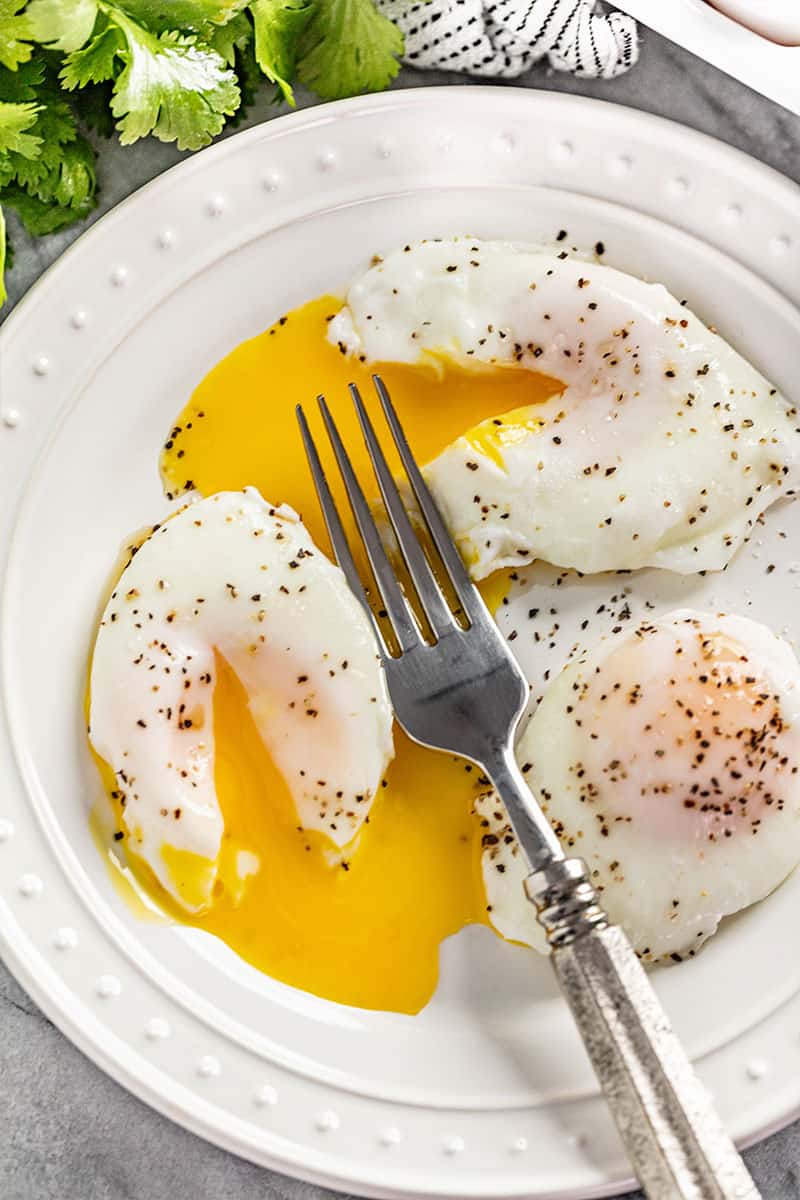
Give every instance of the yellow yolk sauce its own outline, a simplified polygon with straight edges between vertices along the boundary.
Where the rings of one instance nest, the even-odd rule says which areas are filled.
[[[212,908],[194,923],[214,933],[272,977],[330,999],[367,1008],[417,1012],[436,989],[439,941],[469,922],[483,920],[485,907],[480,874],[480,841],[471,809],[479,787],[477,770],[458,760],[417,747],[395,729],[396,754],[364,826],[353,844],[340,853],[322,834],[300,830],[292,797],[264,747],[248,710],[246,693],[228,667],[220,671],[215,696],[216,783],[229,839],[258,853],[261,867],[247,882],[240,900],[225,885]]]
[[[426,1004],[436,987],[440,942],[469,923],[486,922],[486,901],[480,872],[481,828],[473,813],[474,799],[482,787],[478,771],[463,761],[416,746],[395,727],[395,755],[363,830],[342,853],[322,835],[301,830],[290,794],[257,733],[242,685],[220,658],[215,697],[216,788],[226,827],[213,903],[202,915],[190,916],[170,899],[135,853],[135,838],[123,841],[135,874],[170,916],[214,934],[269,976],[328,999],[361,1007],[415,1013]],[[323,390],[369,499],[378,495],[347,385],[355,381],[382,436],[385,428],[370,378],[376,366],[345,357],[326,339],[327,323],[341,303],[328,297],[309,303],[232,352],[205,377],[171,429],[160,460],[165,487],[171,498],[193,488],[205,495],[255,485],[271,504],[287,503],[300,514],[316,543],[328,551],[329,543],[297,427],[294,405],[303,403],[328,469],[328,477],[343,514],[349,513],[316,411],[316,395]],[[385,363],[379,367],[418,460],[428,462],[465,432],[485,454],[514,438],[513,426],[532,428],[530,408],[561,389],[557,381],[522,370],[497,369],[471,373],[434,361],[424,368]],[[189,897],[207,864],[190,862],[166,845],[163,854],[173,879]],[[508,586],[507,578],[492,577],[484,589],[488,604],[499,604]],[[393,451],[387,457],[399,476],[401,469]]]

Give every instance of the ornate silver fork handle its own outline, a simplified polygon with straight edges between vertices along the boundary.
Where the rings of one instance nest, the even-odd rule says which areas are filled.
[[[581,859],[555,857],[528,876],[525,887],[551,948],[551,964],[579,1031],[636,1174],[650,1200],[757,1200],[759,1193],[698,1078],[623,930],[609,922]],[[526,806],[530,791],[514,759],[503,753],[497,761],[481,764],[510,814]],[[529,841],[529,857],[536,853]]]
[[[357,388],[351,390],[388,517],[431,635],[427,638],[396,575],[331,414],[321,397],[320,408],[395,644],[390,648],[372,611],[306,419],[298,409],[302,435],[336,558],[371,624],[380,650],[396,717],[408,734],[419,743],[468,758],[483,768],[503,802],[532,871],[525,888],[551,943],[551,962],[582,1037],[635,1170],[650,1200],[758,1200],[757,1190],[697,1077],[623,931],[609,923],[581,861],[567,858],[519,770],[513,752],[515,732],[529,695],[526,681],[473,584],[414,459],[383,384],[377,376],[374,381],[399,454],[440,562],[459,601],[459,613],[452,612],[407,512]]]
[[[679,1042],[644,971],[621,928],[608,924],[580,859],[564,859],[529,877],[525,885],[552,947],[552,964],[639,1180],[651,1200],[733,1200],[750,1200],[759,1194]]]

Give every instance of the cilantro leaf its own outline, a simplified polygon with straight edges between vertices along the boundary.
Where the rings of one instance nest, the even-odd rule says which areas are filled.
[[[79,49],[91,36],[98,13],[98,0],[30,0],[26,13],[31,35],[34,39],[54,50],[69,52]]]
[[[0,307],[4,303],[7,295],[4,277],[6,261],[6,233],[5,220],[2,207],[0,205]]]
[[[206,144],[224,127],[225,119],[239,106],[240,94],[235,75],[217,52],[190,37],[173,32],[166,32],[156,36],[126,17],[121,10],[107,10],[126,39],[125,68],[116,83],[111,108],[117,119],[121,144],[128,144],[151,133],[161,141],[176,141],[179,149],[196,149]]]
[[[70,91],[76,88],[82,88],[91,83],[100,83],[113,78],[116,71],[116,59],[123,54],[125,47],[125,40],[118,27],[107,23],[92,39],[86,46],[74,50],[65,57],[60,76],[63,87]]]
[[[151,133],[162,141],[176,141],[180,149],[197,149],[212,139],[239,105],[240,95],[236,75],[220,54],[193,34],[170,29],[154,32],[130,14],[134,12],[158,26],[166,19],[199,25],[236,17],[245,0],[140,0],[125,0],[120,4],[104,0],[30,0],[38,35],[66,52],[60,78],[64,89],[71,91],[111,79],[115,80],[111,107],[123,145]]]
[[[244,13],[239,13],[223,25],[215,27],[208,38],[208,44],[217,51],[229,66],[235,66],[236,50],[244,50],[253,37],[253,27]]]
[[[292,89],[289,81],[295,73],[298,42],[311,17],[312,5],[306,0],[254,0],[250,7],[255,33],[255,56],[259,66],[266,77],[277,86],[280,95],[293,106],[294,100]]]
[[[242,99],[240,107],[229,121],[230,127],[236,127],[244,118],[250,106],[254,103],[256,95],[264,79],[263,75],[256,61],[252,43],[247,43],[242,47],[237,47],[235,51],[235,69]]]
[[[36,123],[39,106],[33,102],[19,103],[10,103],[0,100],[0,153],[12,151],[30,159],[38,156],[42,138],[34,133],[24,132]]]
[[[28,17],[20,12],[25,6],[26,0],[0,0],[0,63],[12,71],[30,59],[32,52],[32,47],[29,42],[31,35]]]
[[[53,202],[48,203],[29,193],[14,183],[4,188],[1,196],[3,204],[14,208],[28,232],[36,237],[54,232],[86,216],[90,213],[94,203],[93,199],[87,198],[79,207],[65,207]]]
[[[40,184],[36,194],[43,200],[53,202],[62,207],[82,212],[94,194],[96,183],[94,160],[94,153],[88,142],[79,135],[75,140],[62,148],[61,160],[56,169],[52,171],[45,187]]]
[[[87,202],[93,198],[95,187],[94,152],[86,139],[74,132],[72,138],[53,147],[48,146],[45,135],[41,153],[36,159],[16,162],[12,179],[33,197],[47,204],[53,203],[67,210],[72,209],[83,211]],[[65,224],[74,217],[67,216]]]
[[[75,119],[69,105],[56,86],[48,78],[37,90],[37,98],[41,107],[32,130],[41,140],[41,151],[34,159],[11,152],[8,156],[14,167],[14,176],[17,182],[33,194],[38,194],[42,200],[51,200],[56,187],[56,181],[66,146],[78,138]]]
[[[41,58],[23,63],[15,70],[8,70],[0,68],[0,99],[15,103],[37,101],[37,90],[45,78],[45,65]]]
[[[186,31],[204,31],[208,25],[224,26],[246,7],[247,0],[122,0],[122,5],[128,14],[152,30],[162,32],[168,29]]]
[[[8,144],[0,155],[0,201],[16,208],[31,232],[48,232],[67,224],[88,212],[94,204],[95,183],[94,154],[90,145],[78,132],[74,113],[53,76],[41,64],[27,63],[14,73],[0,72],[0,109],[23,109],[28,123],[18,136],[27,140],[16,146]],[[9,96],[23,96],[21,101],[9,101]]]
[[[398,57],[403,53],[404,41],[402,33],[388,18],[377,11],[372,0],[315,0],[312,17],[301,41],[297,73],[299,80],[323,99],[337,99],[367,91],[376,91],[387,87],[399,70]]]

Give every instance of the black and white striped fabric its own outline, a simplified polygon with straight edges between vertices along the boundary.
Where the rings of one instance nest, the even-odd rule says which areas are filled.
[[[485,77],[512,78],[525,72],[531,64],[546,56],[552,67],[586,77],[613,78],[627,71],[638,59],[637,26],[631,17],[615,12],[608,14],[596,13],[594,0],[427,0],[409,5],[408,0],[377,0],[378,8],[398,25],[405,35],[405,62],[413,67],[446,69]]]

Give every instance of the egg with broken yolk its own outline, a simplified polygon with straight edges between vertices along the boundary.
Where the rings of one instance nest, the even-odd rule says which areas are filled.
[[[358,837],[340,853],[322,833],[302,828],[288,787],[257,731],[243,685],[218,653],[213,706],[216,792],[224,823],[223,846],[211,904],[191,914],[168,895],[129,838],[125,852],[137,878],[170,916],[218,936],[238,954],[271,977],[333,1001],[361,1007],[414,1013],[426,1004],[436,987],[441,940],[468,924],[487,920],[481,869],[481,829],[473,808],[487,781],[469,763],[417,746],[395,728],[395,753]],[[326,296],[306,305],[234,350],[204,378],[170,430],[161,457],[161,473],[170,499],[194,489],[205,496],[255,486],[272,502],[288,505],[299,513],[316,545],[328,554],[329,543],[296,425],[295,405],[308,404],[323,389],[369,498],[378,496],[347,386],[355,381],[376,421],[378,408],[370,377],[376,367],[344,357],[325,335],[341,302]],[[560,389],[557,381],[531,372],[486,368],[468,372],[435,361],[424,367],[387,363],[378,365],[419,461],[428,462],[468,430],[478,445],[489,444],[498,415],[514,412],[516,418]],[[172,855],[171,875],[191,892],[194,863]],[[498,603],[506,584],[505,575],[482,584],[488,603]],[[333,468],[328,475],[343,515],[350,513]],[[257,867],[243,879],[235,870],[243,851]]]

